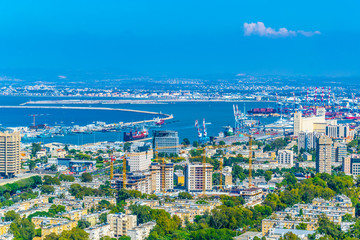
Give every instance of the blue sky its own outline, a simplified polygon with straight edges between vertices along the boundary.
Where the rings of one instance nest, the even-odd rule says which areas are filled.
[[[274,0],[246,1],[241,0],[217,1],[176,1],[104,0],[100,1],[84,0],[38,0],[34,1],[16,0],[1,0],[0,5],[0,72],[14,72],[24,70],[53,71],[59,74],[71,71],[104,73],[109,72],[142,75],[171,75],[234,74],[238,73],[334,76],[360,76],[360,15],[358,11],[360,4],[359,0],[335,1],[278,1]],[[246,23],[256,27],[246,34],[244,26]],[[279,32],[280,27],[287,30]]]

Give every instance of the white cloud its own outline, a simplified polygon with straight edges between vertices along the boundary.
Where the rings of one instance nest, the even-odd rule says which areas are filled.
[[[293,30],[289,30],[285,28],[281,28],[278,30],[276,30],[270,27],[266,27],[263,22],[258,22],[256,23],[244,23],[244,34],[245,36],[256,35],[268,37],[290,37],[300,35],[302,35],[306,37],[310,37],[314,35],[321,34],[319,31],[313,31],[315,32],[299,30],[295,31]]]

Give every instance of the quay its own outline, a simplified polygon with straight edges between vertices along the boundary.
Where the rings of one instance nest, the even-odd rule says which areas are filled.
[[[114,108],[100,107],[80,107],[60,106],[0,106],[0,108],[6,108],[17,109],[21,108],[30,109],[65,109],[86,110],[96,110],[113,111],[117,111],[132,112],[148,114],[155,115],[161,115],[165,117],[160,119],[165,120],[169,120],[173,118],[173,115],[166,114],[159,112],[155,112],[139,110],[127,109]],[[153,122],[156,120],[152,119],[151,120],[147,120],[132,122],[122,123],[125,125],[124,126],[143,123]]]

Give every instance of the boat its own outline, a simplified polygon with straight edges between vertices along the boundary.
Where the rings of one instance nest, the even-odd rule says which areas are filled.
[[[157,125],[163,125],[164,124],[164,120],[158,117],[156,118],[153,119],[153,120],[156,126]]]
[[[136,131],[130,130],[130,132],[124,132],[124,136],[123,134],[124,140],[125,142],[129,141],[140,140],[148,137],[149,133],[148,132],[144,127],[141,131],[135,130]]]

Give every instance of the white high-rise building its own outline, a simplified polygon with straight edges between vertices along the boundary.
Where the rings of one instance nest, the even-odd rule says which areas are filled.
[[[130,171],[139,171],[148,170],[151,164],[151,160],[153,157],[153,151],[151,148],[150,150],[139,152],[133,152],[127,153],[127,161],[130,168]]]
[[[127,235],[127,231],[137,226],[137,216],[135,215],[129,215],[122,213],[116,213],[114,214],[108,214],[107,217],[107,222],[110,226],[110,229],[111,237],[115,238],[119,238],[124,235]]]
[[[326,136],[337,139],[338,138],[346,138],[350,136],[350,129],[348,125],[339,124],[337,125],[330,125],[326,126]]]
[[[277,158],[278,164],[283,164],[290,165],[292,168],[293,164],[293,154],[294,154],[292,150],[279,150],[278,153]]]

